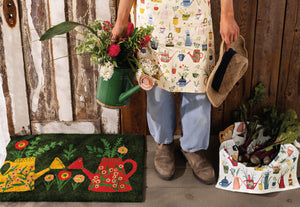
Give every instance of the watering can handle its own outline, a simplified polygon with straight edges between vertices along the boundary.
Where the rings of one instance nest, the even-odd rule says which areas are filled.
[[[5,161],[3,164],[3,166],[8,163],[11,165],[14,163],[10,161]],[[0,176],[2,176],[1,170],[0,172]],[[5,174],[9,169],[4,173]]]
[[[127,176],[126,174],[127,178],[131,177],[135,172],[137,168],[137,164],[134,160],[130,159],[128,159],[124,161],[123,164],[124,166],[126,162],[127,164],[128,162],[132,164],[133,165],[132,169],[128,174],[127,172]]]

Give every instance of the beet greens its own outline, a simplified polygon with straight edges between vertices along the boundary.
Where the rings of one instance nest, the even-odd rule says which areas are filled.
[[[264,108],[259,111],[256,106],[263,101],[265,94],[266,88],[261,82],[255,87],[254,96],[247,101],[247,107],[245,104],[241,104],[239,108],[239,112],[240,121],[244,122],[246,126],[246,136],[245,143],[239,146],[240,162],[247,162],[249,166],[255,166],[263,164],[268,164],[275,158],[279,151],[281,144],[285,144],[292,143],[300,137],[300,124],[297,120],[297,115],[294,110],[290,109],[285,113],[280,113],[276,107],[268,108]],[[255,141],[262,132],[265,139],[264,141],[259,140]],[[257,109],[258,113],[254,114]],[[248,150],[250,146],[252,150]]]

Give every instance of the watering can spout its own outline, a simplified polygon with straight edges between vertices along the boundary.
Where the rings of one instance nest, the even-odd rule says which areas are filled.
[[[40,177],[46,173],[51,169],[49,168],[47,168],[39,172],[34,175],[34,180],[36,180]]]
[[[120,93],[119,99],[119,103],[122,103],[128,99],[134,94],[140,90],[141,88],[141,86],[139,85],[137,85],[132,88],[126,91],[121,94]]]
[[[65,167],[65,166],[62,162],[57,156],[50,165],[50,167],[43,170],[35,174],[34,177],[35,181],[37,179],[46,173],[51,169],[64,169]]]
[[[67,167],[69,169],[80,169],[87,175],[90,180],[93,180],[94,176],[94,174],[89,171],[88,170],[84,168],[83,163],[83,158],[81,157],[79,158]]]
[[[192,58],[194,58],[194,57],[190,52],[186,53]]]
[[[122,93],[119,97],[119,102],[122,103],[128,99],[134,94],[140,90],[141,89],[145,90],[147,91],[152,89],[153,85],[153,81],[151,77],[147,75],[143,74],[139,79],[139,81],[138,85],[134,86],[132,82],[130,82],[132,87],[132,88]]]
[[[91,182],[94,178],[95,174],[91,173],[91,172],[84,168],[81,170],[87,175]]]

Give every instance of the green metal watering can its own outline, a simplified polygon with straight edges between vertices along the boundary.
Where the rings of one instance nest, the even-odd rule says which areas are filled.
[[[132,81],[134,75],[130,67],[126,68],[119,67],[114,69],[114,72],[112,76],[109,80],[105,80],[99,76],[96,95],[97,103],[107,108],[116,109],[120,109],[125,107],[128,105],[130,97],[141,89],[141,88],[145,90],[150,90],[153,86],[153,82],[150,77],[146,75],[142,75],[139,81],[139,85],[134,85]]]

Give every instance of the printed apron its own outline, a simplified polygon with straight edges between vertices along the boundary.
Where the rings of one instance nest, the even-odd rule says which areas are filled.
[[[137,27],[144,27],[147,25],[154,27],[150,44],[143,48],[139,54],[140,58],[148,58],[155,62],[159,67],[159,73],[153,79],[156,86],[171,92],[178,92],[201,93],[205,93],[205,87],[208,77],[214,66],[215,59],[214,54],[214,39],[211,12],[210,0],[137,0],[135,7],[132,11],[132,18],[135,18],[135,23]]]

